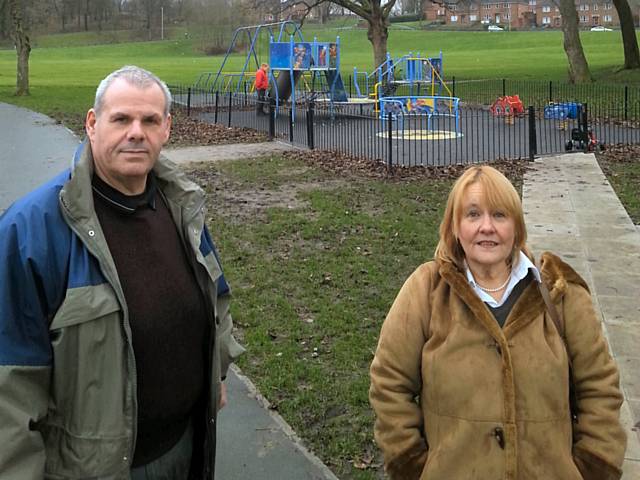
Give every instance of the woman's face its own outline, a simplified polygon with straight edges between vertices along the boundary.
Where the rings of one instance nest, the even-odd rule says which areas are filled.
[[[458,238],[464,251],[467,263],[472,270],[492,268],[503,266],[512,254],[515,237],[515,221],[509,217],[506,211],[491,210],[486,203],[482,184],[474,183],[467,187],[462,200],[462,214],[459,225]]]

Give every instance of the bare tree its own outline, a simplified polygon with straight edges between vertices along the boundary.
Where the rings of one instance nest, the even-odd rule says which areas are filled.
[[[624,64],[623,69],[633,69],[640,68],[640,54],[635,29],[633,15],[629,4],[627,0],[612,0],[617,11],[620,22],[624,53]]]
[[[396,3],[396,0],[331,0],[331,2],[353,13],[366,21],[368,26],[367,37],[373,46],[374,64],[376,67],[383,63],[386,59],[389,22],[388,18],[391,11]],[[292,6],[301,4],[305,6],[307,15],[313,9],[330,0],[317,0],[309,2],[305,0],[291,0],[282,6]]]
[[[18,96],[29,95],[29,57],[31,49],[29,38],[24,29],[23,24],[22,14],[18,0],[9,0],[9,7],[13,25],[13,33],[16,50],[17,60],[17,73],[16,90],[15,94]]]
[[[592,79],[587,61],[584,52],[579,35],[579,19],[574,0],[554,0],[560,11],[562,19],[562,28],[564,40],[564,49],[567,56],[569,67],[569,81],[572,83],[584,83],[592,81]]]

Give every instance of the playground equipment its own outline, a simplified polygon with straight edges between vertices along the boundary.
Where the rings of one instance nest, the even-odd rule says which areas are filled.
[[[459,122],[459,98],[455,97],[435,96],[398,96],[394,97],[384,97],[380,99],[380,117],[383,122],[388,119],[390,114],[392,120],[398,120],[398,129],[403,130],[405,118],[410,118],[424,115],[427,119],[427,129],[430,131],[434,130],[434,126],[433,121],[442,118],[446,118],[453,119],[455,127],[455,134],[460,135]]]
[[[275,76],[275,72],[280,72],[270,92],[270,98],[275,99],[276,110],[282,101],[291,99],[292,114],[295,118],[296,93],[295,84],[305,72],[309,72],[311,76],[311,94],[315,93],[315,80],[317,74],[323,74],[328,88],[326,92],[331,103],[336,102],[347,102],[348,99],[340,73],[340,40],[337,36],[335,42],[319,42],[315,38],[313,42],[295,41],[292,35],[287,42],[277,42],[271,37],[269,48],[271,73]]]
[[[512,116],[524,114],[524,106],[518,95],[513,95],[511,96],[506,96],[498,97],[491,106],[490,109],[491,113],[495,116]]]
[[[581,109],[582,105],[576,102],[555,103],[551,102],[546,106],[544,108],[544,119],[556,119],[560,120],[573,119],[577,119],[579,115],[579,110]]]
[[[385,61],[370,74],[359,72],[355,67],[353,77],[357,96],[362,97],[367,96],[378,101],[384,97],[391,97],[397,94],[401,96],[418,96],[423,95],[442,96],[443,92],[449,96],[453,95],[444,82],[443,77],[443,57],[441,51],[438,57],[423,57],[419,53],[415,54],[411,53],[395,59],[388,53]]]
[[[331,102],[344,102],[348,101],[343,82],[339,72],[340,66],[340,41],[338,36],[335,42],[306,42],[297,23],[288,20],[280,22],[241,27],[235,31],[230,45],[217,73],[203,72],[194,86],[223,93],[230,92],[237,93],[242,91],[253,92],[254,72],[263,62],[270,65],[270,84],[269,99],[274,103],[276,110],[282,102],[290,99],[294,117],[296,101],[296,84],[302,77],[306,86],[310,85],[310,93],[316,97],[315,85],[326,86],[326,90],[319,92],[326,94]],[[244,38],[248,47],[241,72],[229,72],[225,70],[231,53],[235,51],[239,42]],[[265,61],[259,53],[260,45],[266,41],[265,36],[268,36],[269,43],[268,47],[269,61]],[[319,75],[324,77],[322,81],[317,80]],[[303,78],[305,73],[311,77]]]

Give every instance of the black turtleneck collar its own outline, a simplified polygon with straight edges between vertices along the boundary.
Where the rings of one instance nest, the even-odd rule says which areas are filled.
[[[143,193],[136,195],[126,195],[109,185],[96,174],[94,173],[92,179],[92,188],[95,195],[97,195],[112,207],[121,212],[127,214],[133,214],[139,209],[148,207],[155,210],[155,196],[157,188],[155,175],[152,170],[147,177],[146,187]]]

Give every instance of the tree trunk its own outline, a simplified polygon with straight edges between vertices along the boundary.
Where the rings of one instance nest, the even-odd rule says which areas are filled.
[[[640,53],[637,40],[632,12],[629,4],[627,0],[612,0],[619,17],[623,42],[624,56],[624,64],[623,69],[633,69],[640,68]]]
[[[17,62],[16,95],[19,96],[29,95],[29,57],[31,49],[29,37],[24,30],[20,8],[18,4],[18,0],[9,0],[9,4],[10,12],[13,23],[14,44],[16,48]]]
[[[564,49],[566,53],[569,66],[569,81],[572,83],[586,83],[592,81],[588,65],[583,49],[579,35],[578,22],[578,14],[573,0],[559,0],[559,7],[562,19],[562,29],[564,37]]]
[[[383,15],[381,10],[374,8],[372,14],[367,18],[368,26],[367,36],[373,47],[374,59],[374,68],[376,68],[386,60],[388,32],[386,19]]]

